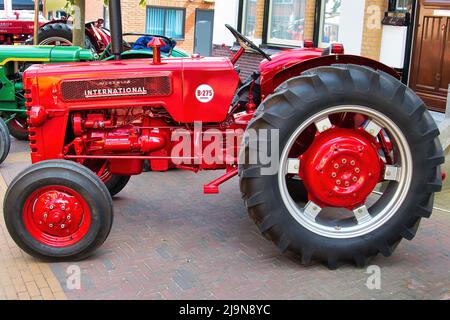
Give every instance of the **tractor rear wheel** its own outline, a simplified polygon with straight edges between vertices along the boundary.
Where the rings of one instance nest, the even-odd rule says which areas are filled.
[[[40,28],[38,34],[38,44],[41,45],[72,46],[73,37],[72,28],[68,24],[64,23],[50,23]],[[86,36],[84,48],[88,49],[95,48],[88,37]]]
[[[18,246],[31,255],[37,257],[56,261],[63,260],[79,260],[88,256],[105,241],[110,231],[113,220],[113,213],[112,200],[107,189],[101,180],[90,170],[74,162],[62,160],[50,160],[35,164],[26,169],[15,178],[7,189],[4,202],[4,215],[7,228],[11,236]]]
[[[28,140],[28,126],[26,118],[19,118],[15,117],[9,121],[7,125],[10,133],[16,139],[25,141]]]
[[[9,134],[9,132],[7,126],[2,118],[0,118],[0,165],[5,160],[8,155],[10,150],[11,140]]]
[[[440,165],[444,162],[443,151],[438,139],[439,132],[433,119],[422,101],[408,88],[396,79],[382,72],[356,65],[338,65],[317,68],[287,81],[262,103],[248,127],[248,134],[244,142],[243,155],[247,160],[239,168],[241,190],[249,213],[265,236],[273,241],[282,252],[290,250],[300,255],[304,264],[309,264],[314,259],[324,262],[333,270],[342,262],[353,262],[358,266],[365,266],[369,258],[381,253],[385,256],[390,256],[402,238],[411,240],[415,235],[421,219],[431,216],[434,194],[441,190],[442,181]],[[306,203],[300,196],[305,191],[300,187],[297,193],[292,191],[292,180],[301,180],[308,196]],[[268,147],[264,151],[258,143],[258,133],[269,132]],[[261,153],[272,155],[272,167],[259,160]],[[279,141],[279,152],[271,147],[270,139]],[[253,164],[248,159],[257,159]]]

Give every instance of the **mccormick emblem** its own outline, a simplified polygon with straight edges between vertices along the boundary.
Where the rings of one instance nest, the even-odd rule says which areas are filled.
[[[61,82],[61,91],[63,101],[68,101],[92,99],[113,98],[140,96],[144,97],[159,96],[165,96],[171,94],[171,87],[170,78],[167,76],[155,76],[149,77],[123,79],[110,79],[88,80],[69,80]]]

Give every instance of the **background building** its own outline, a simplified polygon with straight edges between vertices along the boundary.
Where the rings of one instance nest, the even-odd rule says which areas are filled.
[[[402,75],[403,81],[411,86],[433,110],[444,111],[450,79],[450,60],[450,0],[215,0],[148,0],[145,7],[140,6],[138,0],[122,0],[123,32],[141,32],[166,35],[177,40],[179,47],[189,52],[203,55],[230,56],[230,51],[222,47],[222,43],[235,50],[234,39],[224,25],[228,23],[236,28],[270,54],[278,51],[302,46],[305,39],[311,39],[319,47],[326,47],[335,42],[344,43],[346,53],[366,56],[384,63],[397,69]],[[88,0],[86,10],[86,20],[94,20],[103,16],[108,24],[108,14],[102,0]],[[252,70],[256,70],[261,58],[258,54],[247,53],[239,62],[242,78],[248,76]],[[56,3],[61,0],[47,0]]]
[[[335,42],[344,43],[346,53],[365,56],[382,62],[397,69],[402,75],[403,81],[411,86],[431,108],[440,111],[444,111],[450,78],[450,63],[450,0],[261,0],[217,0],[215,13],[214,46],[213,54],[218,56],[229,55],[229,51],[222,48],[222,44],[233,47],[234,40],[224,26],[225,23],[231,24],[269,53],[290,48],[301,47],[305,39],[313,40],[317,47],[326,47]],[[256,69],[262,57],[248,52],[239,63],[242,71],[241,75],[244,79],[251,71]]]

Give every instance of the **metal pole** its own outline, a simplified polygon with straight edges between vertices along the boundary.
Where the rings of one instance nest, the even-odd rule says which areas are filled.
[[[111,47],[113,55],[115,60],[121,60],[121,54],[123,50],[123,41],[122,28],[121,11],[120,0],[109,0],[109,15],[110,21],[111,43]]]
[[[446,106],[446,110],[445,117],[446,119],[450,119],[450,83],[448,86],[448,93]]]
[[[34,0],[34,12],[35,10],[34,24],[33,43],[35,45],[39,44],[38,43],[38,38],[39,20],[39,0]]]
[[[5,16],[8,18],[12,16],[12,0],[5,0],[4,4]]]

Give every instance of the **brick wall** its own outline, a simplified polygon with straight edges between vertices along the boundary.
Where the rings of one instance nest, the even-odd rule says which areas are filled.
[[[315,15],[316,9],[315,4],[316,6],[316,0],[306,0],[305,16],[304,33],[304,39],[309,40],[313,40],[314,30]]]
[[[104,14],[103,10],[104,6],[103,5],[104,1],[102,0],[87,0],[86,3],[85,17],[86,21],[93,21],[98,19],[99,18],[103,18]]]
[[[362,44],[361,51],[361,55],[372,58],[372,59],[379,60],[380,56],[382,33],[381,21],[383,17],[384,13],[387,8],[387,0],[366,0],[365,13],[365,19],[364,24]]]
[[[257,71],[260,62],[264,58],[258,54],[253,53],[249,52],[245,52],[239,60],[237,64],[240,70],[240,79],[245,80],[253,71]],[[232,56],[229,51],[225,49],[220,45],[213,45],[213,56],[220,57],[230,57]],[[237,50],[232,50],[234,54]]]
[[[147,5],[167,7],[186,8],[185,33],[185,39],[178,41],[178,47],[191,53],[194,48],[195,20],[195,13],[197,8],[204,9],[214,9],[214,4],[206,3],[201,0],[195,0],[191,1],[183,0],[147,0]],[[139,5],[139,1],[135,0],[122,0],[122,10],[123,28],[124,32],[145,32],[146,24],[146,8]]]
[[[257,0],[256,4],[256,8],[255,27],[255,39],[262,39],[263,31],[265,3],[265,0]]]

